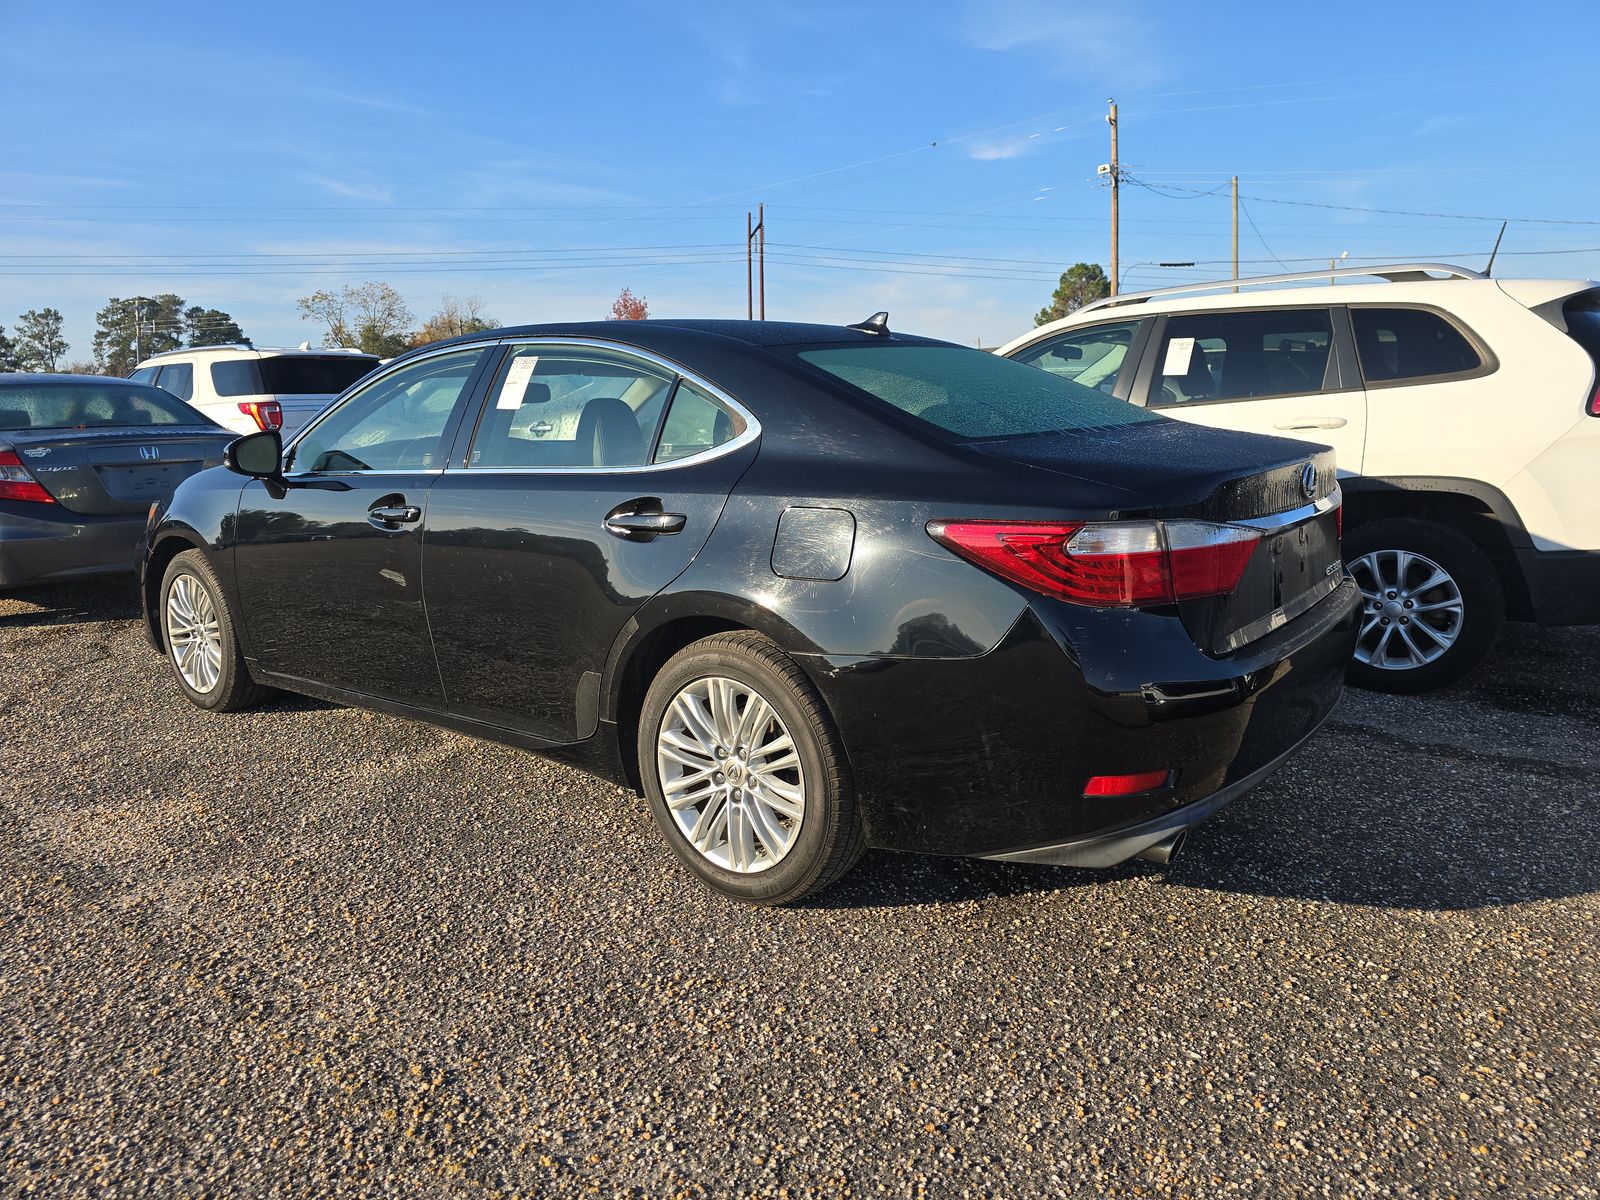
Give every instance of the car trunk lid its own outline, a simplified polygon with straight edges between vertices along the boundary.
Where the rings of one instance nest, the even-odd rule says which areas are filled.
[[[1178,601],[1175,607],[1199,648],[1216,655],[1229,653],[1285,624],[1335,589],[1343,577],[1339,546],[1339,497],[1333,450],[1294,441],[1162,421],[970,443],[972,448],[1013,461],[1115,485],[1146,498],[1147,512],[1118,512],[1117,520],[1148,516],[1165,522],[1200,521],[1255,530],[1260,538],[1236,586],[1224,595]]]
[[[6,431],[0,438],[13,448],[23,466],[65,510],[86,515],[104,515],[145,511],[153,501],[166,498],[182,480],[206,467],[221,465],[223,449],[235,436],[207,426],[150,429],[113,429]]]

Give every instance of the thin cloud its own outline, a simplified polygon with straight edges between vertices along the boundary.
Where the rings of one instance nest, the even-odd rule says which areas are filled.
[[[377,184],[363,183],[352,180],[312,176],[307,178],[307,182],[323,188],[332,194],[343,198],[356,199],[384,205],[393,204],[393,192],[388,188]]]
[[[1125,5],[1088,7],[1067,5],[1058,0],[988,0],[971,5],[966,25],[971,43],[976,49],[999,52],[1038,52],[1047,55],[1060,73],[1095,78],[1113,77],[1121,87],[1144,85],[1165,73],[1156,49],[1153,26]]]

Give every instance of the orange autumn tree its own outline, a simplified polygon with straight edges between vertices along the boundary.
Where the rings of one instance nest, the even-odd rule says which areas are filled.
[[[648,301],[643,297],[635,297],[629,288],[624,287],[611,307],[610,320],[642,320],[649,317]]]

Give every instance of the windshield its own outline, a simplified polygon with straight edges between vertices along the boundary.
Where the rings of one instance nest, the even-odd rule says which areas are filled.
[[[214,423],[172,395],[154,387],[109,381],[105,382],[55,382],[32,384],[0,385],[0,430],[97,428],[102,427],[209,426]]]
[[[1167,419],[1053,374],[982,351],[957,346],[886,344],[800,350],[798,358],[959,440],[980,440],[1123,425]]]

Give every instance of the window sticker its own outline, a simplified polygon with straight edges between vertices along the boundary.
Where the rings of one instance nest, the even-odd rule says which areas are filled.
[[[1163,366],[1163,376],[1175,376],[1187,374],[1190,368],[1196,339],[1192,337],[1177,337],[1169,341]]]
[[[516,358],[511,364],[496,400],[496,410],[516,410],[521,406],[527,386],[533,375],[538,361],[538,355]]]

